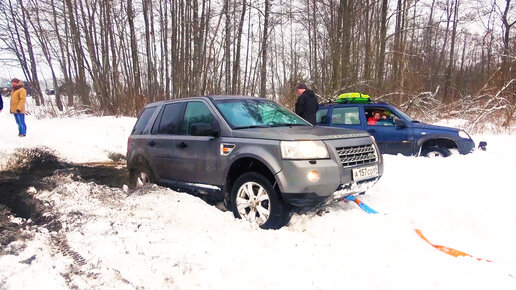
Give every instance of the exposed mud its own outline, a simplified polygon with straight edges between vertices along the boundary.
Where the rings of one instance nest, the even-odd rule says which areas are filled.
[[[44,226],[53,231],[59,231],[61,226],[57,220],[53,219],[49,205],[34,197],[35,193],[42,190],[51,190],[58,185],[47,178],[57,173],[68,173],[75,181],[92,182],[101,185],[119,188],[128,183],[128,175],[126,167],[120,161],[116,162],[85,164],[71,164],[59,160],[51,149],[44,148],[19,149],[8,162],[5,170],[0,172],[0,251],[11,242],[21,238],[21,228],[28,225],[35,225]],[[11,216],[22,218],[23,223],[10,221]]]

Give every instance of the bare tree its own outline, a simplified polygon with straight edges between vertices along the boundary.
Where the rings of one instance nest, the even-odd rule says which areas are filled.
[[[236,35],[236,42],[235,53],[233,61],[233,65],[232,86],[231,84],[232,89],[231,93],[236,94],[240,93],[240,86],[239,82],[240,78],[240,65],[241,47],[242,33],[244,25],[245,18],[246,12],[246,7],[247,5],[246,0],[242,0],[242,5],[239,24],[238,25],[238,29]]]
[[[455,49],[456,35],[458,18],[458,12],[459,2],[458,0],[454,0],[453,7],[453,19],[452,32],[450,48],[449,61],[446,72],[446,76],[444,90],[444,95],[443,97],[444,103],[448,103],[451,101],[451,97],[449,95],[450,86],[452,75],[452,71],[454,64],[454,55]]]
[[[270,0],[265,0],[264,3],[265,6],[264,11],[264,18],[263,31],[261,45],[261,58],[260,81],[260,91],[259,95],[262,97],[266,97],[266,91],[267,69],[267,47],[269,31],[269,27],[270,7],[271,5]]]
[[[467,1],[451,0],[283,0],[279,1],[189,0],[6,0],[0,2],[0,47],[23,71],[25,79],[38,85],[43,65],[50,68],[57,103],[64,94],[68,97],[68,105],[98,106],[104,114],[136,114],[145,103],[157,100],[207,94],[247,94],[273,98],[291,107],[295,98],[292,88],[300,81],[307,82],[326,100],[341,92],[355,90],[377,95],[397,104],[410,104],[412,99],[428,100],[429,96],[439,96],[442,102],[431,102],[437,111],[450,112],[451,108],[466,108],[465,100],[481,96],[493,96],[502,88],[509,84],[498,96],[514,102],[514,51],[514,0]],[[484,25],[485,31],[478,32],[465,26],[465,22]],[[504,106],[505,112],[512,110]]]
[[[382,0],[381,16],[380,25],[381,25],[380,32],[380,42],[377,60],[377,76],[378,86],[382,88],[384,76],[385,60],[386,39],[387,27],[387,18],[388,4],[388,0]]]

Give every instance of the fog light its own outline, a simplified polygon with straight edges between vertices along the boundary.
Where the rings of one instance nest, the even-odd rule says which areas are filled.
[[[307,179],[311,182],[318,182],[320,179],[320,175],[318,171],[313,170],[311,171],[307,174]]]

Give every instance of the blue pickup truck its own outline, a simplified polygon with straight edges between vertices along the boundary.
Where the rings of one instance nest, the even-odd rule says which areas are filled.
[[[475,143],[465,131],[455,128],[425,124],[413,119],[391,104],[383,102],[373,102],[368,98],[361,98],[358,102],[351,99],[339,99],[338,101],[319,105],[317,116],[316,125],[366,130],[375,138],[381,152],[385,154],[402,154],[408,156],[427,156],[432,157],[437,156],[446,157],[452,154],[450,149],[455,149],[461,154],[467,154],[473,151],[475,147]]]

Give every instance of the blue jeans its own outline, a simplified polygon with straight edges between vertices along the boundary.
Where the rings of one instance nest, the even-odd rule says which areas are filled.
[[[14,113],[14,115],[16,122],[18,126],[19,134],[24,135],[26,135],[26,130],[27,128],[25,122],[25,114],[21,113]]]

